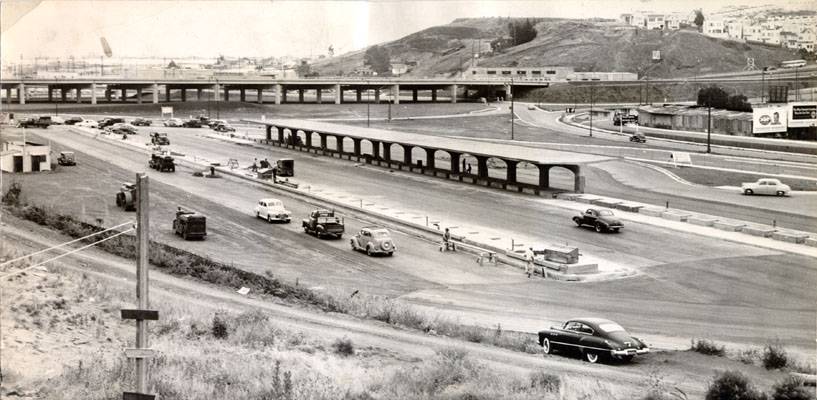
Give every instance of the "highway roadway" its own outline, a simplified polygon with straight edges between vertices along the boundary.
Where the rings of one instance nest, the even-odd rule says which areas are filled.
[[[370,258],[350,250],[346,241],[319,240],[304,234],[296,221],[316,206],[289,195],[229,178],[213,179],[193,177],[188,168],[179,168],[175,174],[149,171],[154,193],[153,234],[161,240],[260,273],[266,273],[315,288],[346,293],[359,289],[362,293],[394,297],[462,321],[532,332],[575,315],[599,315],[617,320],[652,343],[665,347],[685,347],[691,337],[704,337],[741,346],[764,343],[777,336],[796,352],[813,353],[817,274],[812,258],[635,223],[628,225],[622,234],[606,235],[575,227],[570,220],[573,212],[548,205],[547,200],[356,165],[351,162],[272,148],[241,146],[204,137],[208,129],[167,129],[174,150],[211,159],[237,158],[245,166],[254,158],[294,158],[298,182],[334,186],[356,195],[398,201],[408,209],[447,215],[479,225],[519,232],[551,242],[576,244],[582,251],[632,267],[640,273],[627,279],[589,283],[573,283],[527,278],[518,270],[509,267],[481,268],[468,255],[437,252],[436,239],[396,232],[398,254],[392,258]],[[147,155],[56,127],[43,134],[55,144],[79,151],[80,167],[45,176],[55,181],[38,189],[42,197],[55,206],[73,208],[74,212],[87,211],[83,196],[108,190],[110,203],[103,206],[113,222],[127,216],[113,207],[113,194],[119,183],[146,169]],[[204,242],[183,242],[169,233],[173,209],[182,204],[207,214],[211,233]],[[280,197],[293,212],[295,223],[288,225],[270,225],[251,216],[252,205],[261,197]],[[351,214],[346,216],[349,233],[375,221],[365,215]],[[128,140],[147,140],[144,132]],[[64,186],[67,181],[76,182],[76,187]]]

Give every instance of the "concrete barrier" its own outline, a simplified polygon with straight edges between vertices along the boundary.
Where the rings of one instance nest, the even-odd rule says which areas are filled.
[[[800,244],[805,243],[806,238],[808,238],[809,234],[803,232],[784,230],[777,230],[770,236],[775,240],[787,242]]]
[[[777,229],[773,227],[766,225],[757,225],[751,224],[753,225],[747,225],[741,228],[741,232],[749,234],[754,236],[765,237],[771,237]]]
[[[597,205],[603,207],[611,208],[615,208],[616,205],[623,202],[622,200],[607,198],[602,198],[600,199],[593,200],[592,199],[591,204]]]
[[[670,211],[666,211],[661,213],[661,217],[665,219],[675,221],[686,222],[691,215],[691,214],[675,210]]]
[[[719,218],[707,215],[692,215],[687,218],[687,222],[691,224],[702,226],[706,226],[710,227],[714,225],[714,224]]]
[[[734,220],[726,220],[721,219],[714,221],[712,226],[717,229],[734,232],[741,231],[747,224],[743,222]]]
[[[591,204],[593,203],[593,201],[601,199],[601,197],[585,194],[581,194],[577,196],[576,195],[575,201],[582,203]]]
[[[811,237],[809,237],[805,239],[804,244],[808,246],[815,247],[817,247],[817,238]]]
[[[615,208],[623,211],[634,212],[638,212],[643,208],[647,206],[644,204],[628,202],[622,202],[624,203],[620,203],[616,204]]]
[[[666,212],[666,208],[647,207],[643,207],[638,210],[639,214],[643,214],[643,215],[655,217],[661,217],[664,212]]]
[[[557,199],[571,201],[576,201],[576,200],[579,196],[583,196],[581,194],[573,193],[558,193],[556,196]]]

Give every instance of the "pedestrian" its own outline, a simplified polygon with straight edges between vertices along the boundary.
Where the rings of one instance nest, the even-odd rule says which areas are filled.
[[[471,165],[470,163],[467,163],[466,172],[467,174],[471,174],[472,170]]]
[[[277,183],[277,179],[276,168],[272,168],[272,177],[273,183]]]
[[[527,274],[528,278],[531,278],[531,272],[533,271],[533,267],[534,253],[532,247],[529,247],[529,249],[525,251],[524,257],[525,259],[525,273]]]
[[[251,168],[252,172],[257,172],[258,168],[257,162],[258,164],[257,158],[254,158],[253,165],[252,163]]]
[[[440,249],[440,251],[454,250],[453,242],[452,244],[451,241],[451,235],[449,229],[450,228],[445,228],[445,230],[442,238],[443,240]]]

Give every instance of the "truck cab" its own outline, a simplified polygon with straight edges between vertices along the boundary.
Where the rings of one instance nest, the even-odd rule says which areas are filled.
[[[173,228],[176,235],[182,236],[185,240],[196,239],[202,239],[207,235],[206,226],[206,217],[193,211],[186,210],[179,206],[176,213],[176,216],[173,222]]]
[[[306,233],[314,235],[318,237],[323,237],[328,236],[340,239],[344,231],[344,223],[339,217],[335,216],[334,211],[317,209],[311,212],[308,218],[304,219],[302,223],[303,228]]]

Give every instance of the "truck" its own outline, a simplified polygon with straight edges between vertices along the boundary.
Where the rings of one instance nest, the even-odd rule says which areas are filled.
[[[52,120],[50,116],[41,116],[39,117],[27,118],[22,120],[18,122],[18,127],[23,128],[28,128],[32,127],[43,128],[43,129],[47,128],[51,125],[56,124]]]
[[[169,171],[170,172],[175,172],[175,166],[173,157],[172,157],[166,153],[152,153],[149,162],[149,167],[157,170],[161,172]]]
[[[136,185],[132,183],[126,183],[123,183],[119,190],[116,194],[116,205],[122,208],[126,211],[135,211],[136,189]]]
[[[204,239],[207,234],[206,227],[206,217],[193,211],[186,210],[178,206],[175,218],[173,221],[173,229],[175,234],[180,236],[186,240],[195,239]]]
[[[341,238],[344,232],[344,223],[340,218],[336,216],[334,210],[317,209],[311,212],[308,218],[302,220],[302,225],[304,230],[307,234],[311,234],[320,238],[329,236],[339,239]]]
[[[166,133],[153,132],[149,134],[151,139],[151,144],[156,145],[170,145],[170,143],[169,138],[168,138]]]

